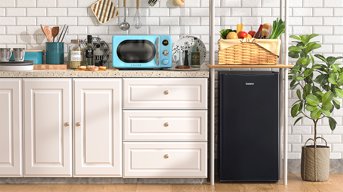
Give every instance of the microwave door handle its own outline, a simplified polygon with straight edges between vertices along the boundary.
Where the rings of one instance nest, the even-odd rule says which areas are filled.
[[[158,36],[155,41],[156,51],[156,55],[155,60],[158,67],[159,65],[159,45],[160,41]]]

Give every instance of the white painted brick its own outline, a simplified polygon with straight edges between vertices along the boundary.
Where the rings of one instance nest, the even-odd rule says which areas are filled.
[[[190,28],[187,26],[171,26],[170,29],[170,34],[189,34],[190,32]]]
[[[115,34],[119,34],[123,35],[127,33],[126,32],[121,30],[118,25],[114,26],[109,26],[109,34],[114,35]],[[144,27],[143,25],[142,27]]]
[[[312,8],[293,8],[293,14],[291,15],[296,16],[312,16]]]
[[[275,7],[279,8],[280,6],[280,1],[276,0],[262,0],[262,7]]]
[[[16,35],[2,35],[0,39],[0,44],[7,43],[16,43]]]
[[[67,8],[48,8],[47,11],[47,16],[67,16]]]
[[[300,153],[296,153],[290,152],[288,154],[288,159],[300,159],[301,158],[301,154]]]
[[[150,27],[150,33],[153,34],[168,34],[169,32],[169,26],[153,26],[155,27]]]
[[[333,34],[333,27],[331,26],[313,26],[313,31],[314,33],[322,35],[327,34]]]
[[[36,43],[37,43],[35,37],[32,35],[26,35],[25,34],[17,36],[17,43],[29,44]]]
[[[133,27],[133,28],[129,30],[129,34],[149,34],[149,27],[147,26],[142,26],[141,28],[137,29]]]
[[[271,16],[272,14],[272,10],[269,8],[252,8],[252,16]]]
[[[0,8],[0,16],[6,16],[6,8]],[[26,13],[26,12],[25,11],[25,13]],[[8,15],[7,14],[7,16],[8,16]]]
[[[341,143],[342,139],[340,138],[343,136],[339,135],[323,135],[323,136],[327,141],[329,143]]]
[[[342,7],[343,5],[343,0],[325,0],[324,2],[324,6],[327,7]]]
[[[57,24],[60,25],[77,25],[77,17],[58,17],[58,21]]]
[[[323,0],[303,0],[303,6],[306,7],[322,7],[323,3]]]
[[[4,8],[9,7],[15,7],[16,3],[15,2],[17,1],[13,0],[1,0],[0,7],[6,7]]]
[[[46,16],[46,9],[44,8],[27,8],[27,16]]]
[[[191,8],[191,15],[194,16],[209,16],[209,9],[207,8]]]
[[[6,11],[6,16],[26,16],[26,9],[24,8],[7,8]]]
[[[170,16],[190,16],[190,9],[188,8],[177,8],[173,9],[170,9]]]
[[[322,17],[303,17],[303,25],[322,25],[323,21]]]
[[[330,44],[322,44],[322,47],[316,50],[316,52],[325,53],[332,53],[333,51],[333,46]]]
[[[271,8],[272,12],[272,16],[279,17],[280,17],[280,8]],[[292,10],[291,8],[290,10]],[[290,15],[292,15],[291,13]]]
[[[311,134],[312,128],[311,126],[297,125],[298,126],[293,126],[292,129],[292,133],[295,134]]]
[[[334,34],[343,34],[343,26],[334,26]]]
[[[271,23],[272,25],[273,22],[276,18],[277,17],[262,17],[262,23]]]
[[[36,0],[17,0],[17,5],[15,6],[20,7],[36,7]]]
[[[289,21],[289,25],[294,25],[292,26],[296,25],[295,26],[303,25],[303,23],[302,19],[303,21],[302,17],[290,17],[288,23]]]
[[[330,159],[341,159],[342,158],[342,154],[340,153],[331,152],[330,155]]]
[[[261,3],[262,5],[261,1],[263,0],[242,0],[242,7],[261,7]]]
[[[152,8],[154,9],[150,9],[150,16],[169,16],[169,9],[167,8]]]
[[[37,7],[56,7],[57,3],[56,5],[56,0],[37,0]]]
[[[342,125],[342,117],[337,116],[335,117],[334,117],[337,123],[337,125]],[[321,124],[326,125],[328,126],[329,124],[329,122],[327,118],[326,118],[322,120],[323,123]]]
[[[181,17],[180,20],[180,25],[200,25],[201,21],[200,22],[201,18],[199,17]]]
[[[304,144],[292,144],[291,147],[292,145],[291,149],[293,149],[290,151],[295,152],[301,152],[303,145]]]
[[[201,5],[201,0],[192,0],[188,1],[185,1],[185,7],[200,7]]]
[[[241,7],[241,0],[224,0],[226,1],[221,1],[221,7]]]
[[[76,0],[57,0],[57,6],[60,7],[77,7],[77,5],[78,1]],[[93,1],[92,3],[88,4],[88,7],[93,3],[95,2]]]
[[[191,34],[208,34],[209,31],[209,27],[207,26],[191,26],[190,29]]]
[[[329,126],[318,126],[317,129],[318,134],[331,134],[332,132]]]
[[[343,152],[343,144],[333,144],[333,146],[332,150],[336,152]]]
[[[324,17],[324,25],[335,25],[333,26],[338,25],[343,25],[343,18],[341,17]]]
[[[160,25],[179,25],[179,17],[160,17]]]
[[[216,14],[215,12],[216,16],[231,16],[231,13],[229,8],[216,8]]]
[[[10,25],[16,25],[16,17],[0,17],[0,21],[1,25],[5,25],[3,26]]]
[[[288,138],[289,143],[301,143],[301,136],[299,135],[289,135]]]
[[[78,3],[78,7],[89,7],[93,2],[94,4],[95,0],[78,0],[77,5]]]
[[[251,8],[232,8],[232,16],[251,16]]]
[[[242,23],[246,25],[253,25],[260,24],[262,22],[260,17],[242,17]]]
[[[28,26],[32,25],[36,25],[36,17],[17,17],[17,25],[24,25]]]
[[[103,34],[108,34],[108,26],[88,26],[88,33],[91,34],[100,34],[98,35]]]
[[[289,7],[302,7],[303,6],[302,2],[303,4],[303,0],[288,0]]]
[[[41,26],[26,26],[26,30],[27,34],[38,35],[43,35],[43,33],[40,27]]]
[[[232,25],[237,26],[235,25],[242,22],[241,17],[222,17],[221,20],[221,25],[227,26],[228,25]]]
[[[68,16],[87,16],[87,8],[68,8]]]
[[[24,26],[7,26],[7,34],[16,34],[14,35],[26,34],[26,27]]]
[[[0,26],[0,34],[6,34],[6,27],[4,26]]]
[[[97,22],[96,18],[94,17],[78,17],[78,25],[89,25],[91,26],[96,24]]]
[[[333,16],[334,14],[333,8],[314,8],[313,10],[314,14],[312,15],[317,16]]]
[[[311,34],[312,32],[312,26],[293,26],[293,34]]]
[[[37,17],[37,24],[39,25],[43,24],[41,25],[55,25],[57,24],[56,19],[56,17]]]

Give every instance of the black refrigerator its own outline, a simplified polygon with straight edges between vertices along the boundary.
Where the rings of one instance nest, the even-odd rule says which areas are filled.
[[[240,181],[269,181],[271,182],[279,180],[279,80],[278,73],[269,71],[267,72],[235,72],[221,71],[219,74],[219,153],[219,177],[221,182]]]

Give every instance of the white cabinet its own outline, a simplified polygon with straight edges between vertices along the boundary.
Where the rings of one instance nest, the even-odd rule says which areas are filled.
[[[24,130],[25,140],[24,144],[25,156],[25,176],[32,176],[47,177],[51,176],[55,177],[60,176],[72,176],[72,129],[71,125],[72,121],[72,107],[71,103],[72,99],[71,83],[71,79],[52,79],[24,79]]]
[[[75,135],[75,139],[74,143],[75,147],[74,155],[75,159],[75,170],[74,175],[77,176],[122,176],[122,132],[121,115],[122,111],[121,102],[121,79],[74,79],[74,103]]]
[[[0,84],[0,177],[21,176],[22,174],[22,146],[22,136],[22,132],[21,103],[21,79],[0,79],[1,83]]]

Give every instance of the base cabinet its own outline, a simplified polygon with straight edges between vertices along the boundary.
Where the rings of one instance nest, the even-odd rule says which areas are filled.
[[[75,149],[74,153],[75,161],[75,167],[74,176],[109,176],[113,177],[122,175],[122,149],[121,115],[122,111],[121,104],[121,79],[74,79],[74,106],[75,132],[74,143]]]
[[[24,176],[54,177],[61,176],[65,177],[72,176],[72,130],[71,126],[72,116],[72,102],[71,79],[24,79],[24,131],[25,167]]]
[[[22,176],[22,135],[22,120],[21,116],[22,112],[21,99],[21,79],[1,79],[0,88],[0,177]]]

